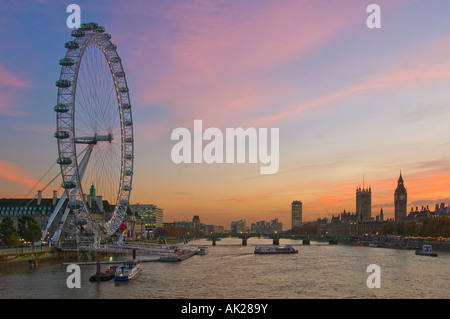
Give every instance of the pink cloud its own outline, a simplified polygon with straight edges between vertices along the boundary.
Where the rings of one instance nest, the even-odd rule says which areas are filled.
[[[17,111],[13,109],[16,98],[9,92],[7,92],[0,90],[0,114],[4,115],[15,116],[23,116],[28,114],[22,111]]]
[[[33,189],[31,188],[37,187],[37,189],[42,189],[46,186],[39,182],[31,176],[31,174],[27,170],[12,162],[0,160],[0,179],[10,181],[16,184],[24,186],[28,189]]]
[[[259,118],[253,121],[243,124],[246,126],[269,126],[284,120],[290,119],[301,114],[306,117],[305,111],[315,108],[315,113],[325,113],[330,112],[333,108],[326,108],[326,105],[339,100],[350,97],[360,92],[365,92],[371,90],[385,88],[390,88],[394,86],[400,87],[401,86],[411,85],[416,87],[422,85],[424,81],[440,79],[450,78],[450,65],[440,66],[439,67],[424,69],[404,69],[381,73],[373,77],[326,95],[321,96],[301,104],[292,106],[283,112]]]
[[[16,77],[12,72],[7,69],[1,64],[0,65],[0,86],[7,87],[25,88],[29,88],[30,84]]]
[[[319,4],[306,1],[286,1],[281,4],[273,2],[234,2],[226,3],[206,1],[181,2],[158,13],[170,26],[170,32],[153,31],[148,23],[147,27],[140,26],[141,30],[149,29],[145,36],[140,33],[129,38],[120,37],[122,42],[133,41],[134,49],[130,53],[133,57],[132,71],[139,80],[135,82],[140,86],[137,99],[140,104],[169,104],[172,115],[176,118],[191,118],[197,114],[201,115],[203,119],[211,119],[225,121],[237,112],[259,109],[262,101],[278,100],[287,92],[286,83],[280,83],[270,73],[280,67],[314,52],[335,38],[346,27],[352,24],[358,15],[358,5],[334,1],[326,4]]]
[[[25,89],[31,87],[29,83],[20,79],[14,75],[11,71],[6,68],[0,63],[0,88],[3,90],[0,90],[0,114],[12,116],[22,116],[27,114],[21,111],[17,111],[13,109],[18,98],[11,93],[11,88],[16,89]]]

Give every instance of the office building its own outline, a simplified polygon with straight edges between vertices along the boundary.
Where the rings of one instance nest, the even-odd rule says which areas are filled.
[[[137,205],[132,205],[135,212],[142,218],[144,225],[145,238],[152,238],[154,235],[157,228],[163,226],[163,209],[156,206],[152,204],[147,205],[145,204],[135,204]]]
[[[292,204],[292,228],[296,227],[300,227],[302,224],[302,202],[300,201],[293,201]]]

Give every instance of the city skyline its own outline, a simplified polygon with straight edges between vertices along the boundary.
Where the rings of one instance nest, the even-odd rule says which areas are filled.
[[[164,209],[164,220],[184,220],[183,214],[190,216],[198,215],[207,224],[227,225],[234,220],[246,219],[248,223],[278,218],[285,228],[291,224],[291,202],[302,201],[303,222],[344,211],[356,212],[355,189],[363,184],[372,188],[372,214],[378,214],[382,207],[386,218],[394,218],[394,195],[400,170],[408,192],[407,208],[450,201],[448,194],[450,183],[446,120],[450,118],[450,60],[447,55],[450,44],[446,13],[450,4],[442,0],[427,5],[419,1],[377,1],[382,11],[381,29],[368,29],[366,8],[372,1],[344,2],[285,1],[282,6],[274,2],[206,1],[159,3],[135,1],[132,7],[123,2],[95,3],[79,1],[83,22],[95,21],[104,26],[111,35],[124,64],[133,108],[136,153],[131,203],[153,204]],[[39,179],[57,158],[57,147],[53,134],[56,129],[53,107],[56,103],[56,82],[60,71],[59,60],[65,53],[64,43],[72,38],[66,24],[66,4],[55,2],[24,1],[20,3],[4,3],[0,5],[1,34],[3,41],[0,47],[0,197],[12,198],[31,197],[49,181]],[[260,175],[260,164],[174,164],[170,157],[172,147],[171,132],[178,127],[191,128],[195,120],[202,120],[205,127],[279,128],[280,140],[279,171],[272,175]],[[51,197],[55,188],[61,197],[60,180],[45,189],[44,197]]]

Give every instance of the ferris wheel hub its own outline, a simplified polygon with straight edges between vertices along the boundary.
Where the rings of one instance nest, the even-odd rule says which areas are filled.
[[[80,144],[95,144],[98,142],[107,142],[111,143],[113,139],[112,134],[110,133],[106,135],[97,135],[89,137],[76,137],[75,139],[75,143]]]

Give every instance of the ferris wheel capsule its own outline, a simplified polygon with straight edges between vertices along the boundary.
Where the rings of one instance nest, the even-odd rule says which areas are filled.
[[[116,50],[117,48],[118,47],[114,44],[111,43],[106,46],[105,47],[106,50]]]
[[[95,31],[101,33],[105,32],[105,28],[102,26],[98,26]]]
[[[72,181],[64,181],[63,183],[62,181],[61,187],[67,190],[68,189],[72,189],[76,187],[76,184]]]
[[[68,165],[72,164],[72,160],[70,158],[66,157],[59,157],[57,160],[57,164],[62,165]]]
[[[70,106],[66,104],[58,104],[54,106],[54,110],[55,112],[66,113],[70,110]]]
[[[70,50],[74,50],[79,48],[79,44],[77,42],[73,41],[67,41],[65,44],[65,48],[69,49]]]
[[[54,137],[58,139],[66,139],[70,137],[70,133],[67,131],[57,131],[54,133]]]
[[[63,66],[71,66],[75,64],[75,63],[74,59],[65,57],[65,58],[60,59],[59,64]]]
[[[76,38],[82,37],[86,34],[85,33],[83,30],[79,29],[76,29],[72,31],[71,34],[74,37],[78,37]]]
[[[71,86],[71,81],[64,79],[59,79],[61,80],[57,80],[55,83],[56,86],[62,88],[66,88]]]

